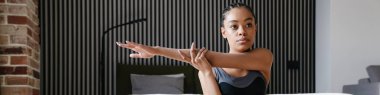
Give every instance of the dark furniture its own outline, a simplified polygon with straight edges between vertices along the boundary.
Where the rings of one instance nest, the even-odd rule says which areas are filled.
[[[173,74],[184,73],[185,77],[184,84],[184,93],[187,94],[197,94],[202,93],[200,83],[198,77],[198,71],[192,67],[190,66],[144,66],[136,65],[120,64],[121,63],[117,64],[116,77],[116,84],[117,90],[116,88],[117,95],[127,95],[132,93],[131,89],[132,89],[131,85],[130,74],[137,74],[156,75],[160,75]]]
[[[343,92],[345,93],[349,93],[355,95],[380,95],[380,65],[372,65],[367,67],[367,72],[369,76],[369,78],[366,78],[360,79],[358,84],[348,85],[343,86]]]

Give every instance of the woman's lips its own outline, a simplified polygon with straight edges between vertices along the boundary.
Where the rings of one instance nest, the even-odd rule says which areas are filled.
[[[244,44],[248,42],[249,40],[250,39],[242,38],[240,39],[239,39],[235,42],[238,42],[240,44]]]

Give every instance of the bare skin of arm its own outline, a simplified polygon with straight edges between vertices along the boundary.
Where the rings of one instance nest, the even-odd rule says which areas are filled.
[[[179,54],[181,55],[182,59],[188,61],[190,64],[191,65],[198,70],[199,70],[198,75],[201,84],[202,90],[204,95],[221,95],[221,93],[217,83],[215,79],[215,75],[213,74],[211,65],[210,64],[206,58],[205,55],[207,52],[208,51],[204,48],[201,48],[197,54],[194,52],[189,52],[191,57],[186,56],[184,53],[179,50],[178,51]],[[196,50],[194,46],[192,46],[190,50],[190,51],[194,51]]]
[[[205,73],[199,72],[198,75],[202,88],[203,92],[204,95],[221,95],[221,93],[217,83],[215,79],[215,76],[211,73],[213,72],[209,73]]]
[[[229,53],[223,53],[211,51],[208,51],[205,55],[206,58],[213,67],[230,68],[236,68],[248,70],[256,70],[262,72],[267,81],[267,84],[269,84],[270,78],[270,74],[272,63],[272,54],[269,50],[261,48],[257,48],[257,49],[247,52],[243,53],[237,53],[233,54]],[[190,56],[190,52],[196,53],[199,50],[195,49],[194,50],[186,49],[180,49],[168,48],[157,46],[153,47],[126,41],[126,44],[124,44],[116,42],[120,47],[127,48],[136,52],[138,53],[134,53],[130,54],[130,57],[135,58],[151,58],[157,55],[165,57],[172,59],[189,63],[189,61],[182,59],[180,53],[176,51],[178,51],[183,52],[185,56]],[[192,43],[192,47],[196,47],[194,43]]]
[[[272,63],[272,54],[269,50],[265,49],[256,49],[249,52],[243,53],[237,53],[233,54],[229,53],[223,53],[211,51],[208,51],[205,55],[206,58],[212,66],[216,67],[231,68],[237,68],[249,70],[267,71],[271,71],[270,70]],[[189,62],[181,58],[181,55],[177,52],[178,50],[183,53],[187,56],[190,56],[190,52],[197,52],[197,50],[194,50],[190,51],[190,49],[180,49],[168,48],[157,46],[153,47],[135,43],[126,41],[128,42],[125,44],[117,43],[120,47],[127,48],[136,52],[138,53],[130,54],[130,57],[135,58],[150,58],[156,55],[163,56],[168,58],[185,62]],[[195,47],[195,43],[191,43],[193,44],[191,45]]]

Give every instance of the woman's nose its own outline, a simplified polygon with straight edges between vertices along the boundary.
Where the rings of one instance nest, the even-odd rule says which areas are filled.
[[[247,35],[246,30],[244,27],[240,27],[240,29],[238,31],[238,35],[241,36],[246,36]]]

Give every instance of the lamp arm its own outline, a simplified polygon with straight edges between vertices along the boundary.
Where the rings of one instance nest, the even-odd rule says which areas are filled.
[[[99,55],[101,55],[99,59],[100,64],[98,70],[99,68],[99,78],[101,83],[100,84],[100,93],[103,93],[104,94],[105,87],[103,86],[107,85],[105,83],[104,77],[105,78],[105,51],[104,52],[105,48],[105,35],[109,33],[112,30],[119,27],[127,25],[136,23],[146,21],[148,20],[145,18],[141,19],[135,20],[125,23],[121,24],[114,26],[113,26],[102,32],[101,50],[101,54]]]

